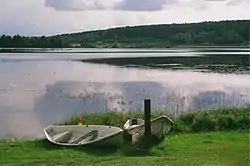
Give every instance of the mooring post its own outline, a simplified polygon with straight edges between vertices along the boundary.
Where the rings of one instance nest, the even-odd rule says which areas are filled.
[[[144,99],[144,112],[145,128],[144,136],[145,142],[145,146],[149,146],[150,145],[151,131],[151,103],[150,99],[146,99],[145,101]]]

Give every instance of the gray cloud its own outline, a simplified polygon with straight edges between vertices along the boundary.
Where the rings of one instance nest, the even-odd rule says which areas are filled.
[[[108,8],[107,4],[105,7],[105,3],[99,0],[90,0],[92,1],[86,0],[59,0],[61,1],[55,0],[46,0],[45,5],[45,6],[55,8],[53,9],[61,11],[68,10],[102,10],[103,10]],[[114,3],[114,0],[112,0],[109,2],[113,1]]]
[[[72,4],[75,4],[70,1],[65,0],[61,0],[60,2],[56,0],[46,0],[45,2],[45,6],[47,7],[51,7],[57,10],[67,10],[69,9],[76,10],[76,8],[74,8]]]
[[[124,10],[141,11],[153,11],[162,10],[164,6],[166,3],[166,1],[164,0],[143,0],[143,2],[140,0],[123,0],[121,4],[120,9]]]
[[[187,1],[179,0],[105,0],[107,1],[101,0],[59,0],[61,1],[55,0],[46,0],[45,5],[46,7],[50,7],[56,10],[61,11],[79,11],[100,10],[109,10],[130,11],[160,11],[169,6],[184,3],[184,4],[188,3],[193,5],[194,6],[198,5],[198,10],[202,5],[202,9],[205,8],[210,7],[208,3],[212,3],[221,2],[226,4],[230,6],[235,5],[242,4],[240,3],[250,2],[250,0],[191,0]]]
[[[5,34],[16,35],[14,34],[27,35],[49,35],[73,32],[78,32],[91,30],[103,29],[120,26],[129,26],[149,24],[164,24],[190,22],[197,22],[213,20],[214,21],[223,20],[246,19],[250,19],[250,14],[249,10],[250,6],[249,0],[232,0],[217,2],[202,0],[133,0],[67,0],[0,0],[0,35]],[[126,12],[128,11],[142,11],[140,12]],[[62,11],[70,11],[68,12],[60,12]],[[69,12],[71,11],[79,11],[77,12]]]
[[[47,7],[51,7],[55,9],[55,10],[64,11],[69,11],[90,10],[111,10],[132,11],[157,11],[161,10],[167,5],[175,4],[179,1],[177,0],[111,0],[107,1],[99,0],[60,0],[60,2],[57,0],[46,0],[45,5]]]

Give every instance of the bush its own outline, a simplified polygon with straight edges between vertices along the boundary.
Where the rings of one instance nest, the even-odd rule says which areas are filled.
[[[250,128],[250,118],[249,113],[248,115],[244,115],[237,120],[236,124],[236,128],[240,129],[241,130],[249,130]]]
[[[217,121],[215,122],[217,122],[216,127],[217,125],[217,130],[222,130],[235,129],[237,128],[236,125],[235,117],[232,115],[227,115],[219,117],[218,117]]]
[[[173,129],[172,127],[171,133],[182,133],[211,131],[240,130],[250,130],[250,108],[243,108],[241,109],[234,109],[216,110],[200,111],[183,114],[179,116],[172,118],[174,122]],[[116,126],[122,128],[125,122],[130,118],[139,118],[144,119],[143,111],[126,112],[108,111],[98,113],[91,113],[82,115],[83,120],[83,124],[94,125],[92,124],[101,125],[109,125]],[[77,124],[77,116],[74,116],[62,124],[67,124],[65,125],[73,124]],[[162,111],[152,111],[151,119],[165,114],[167,114]]]
[[[195,114],[194,113],[190,113],[188,114],[184,114],[179,117],[179,120],[185,124],[188,125],[192,124],[194,120],[195,116]]]
[[[189,126],[185,124],[180,121],[174,121],[174,123],[171,130],[171,133],[187,133],[191,132],[191,130],[190,126]]]
[[[183,130],[179,129],[177,130],[180,131],[187,130],[184,132],[188,132],[190,131],[194,132],[207,131],[212,131],[219,130],[217,131],[234,130],[249,130],[250,128],[250,108],[244,108],[240,109],[239,108],[235,109],[215,110],[211,110],[203,112],[197,111],[199,112],[193,113],[188,113],[180,116],[176,122],[179,123],[185,124],[186,127],[182,129]]]
[[[215,129],[215,123],[209,116],[205,115],[197,115],[199,116],[195,116],[194,120],[191,126],[192,131],[194,132],[209,131],[214,131]]]

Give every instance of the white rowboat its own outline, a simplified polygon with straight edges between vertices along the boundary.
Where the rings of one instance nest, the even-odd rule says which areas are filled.
[[[48,127],[44,129],[45,137],[46,135],[47,140],[54,144],[65,146],[83,146],[87,145],[102,146],[119,146],[123,141],[123,130],[117,127],[112,126],[98,125],[67,125],[63,126],[48,126]]]
[[[166,116],[161,116],[151,120],[151,134],[159,138],[160,139],[164,138],[170,130],[173,124],[173,121],[169,118]],[[143,119],[130,119],[124,124],[123,129],[129,134],[138,137],[140,137],[144,135],[145,128]]]

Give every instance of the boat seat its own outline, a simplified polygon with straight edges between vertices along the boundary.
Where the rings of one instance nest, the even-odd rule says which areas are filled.
[[[84,140],[88,138],[91,140],[95,139],[96,138],[98,134],[98,130],[93,130],[80,137],[75,140],[74,140],[69,143],[74,144],[78,144]]]
[[[68,131],[61,133],[57,134],[53,137],[55,142],[62,142],[66,143],[70,138],[72,134],[70,131]]]

